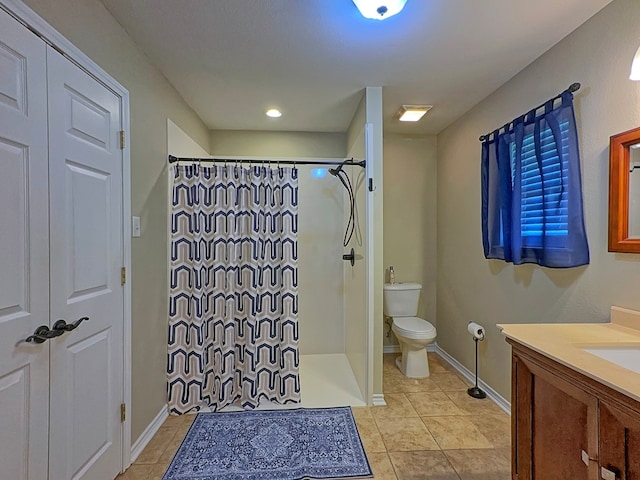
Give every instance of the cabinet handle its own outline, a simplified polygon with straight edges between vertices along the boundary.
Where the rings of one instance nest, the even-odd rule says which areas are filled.
[[[581,450],[581,458],[584,464],[588,466],[590,461],[597,462],[597,458],[594,458],[589,455],[585,450]]]
[[[601,479],[604,480],[618,480],[619,477],[618,477],[617,473],[604,467],[601,467]]]

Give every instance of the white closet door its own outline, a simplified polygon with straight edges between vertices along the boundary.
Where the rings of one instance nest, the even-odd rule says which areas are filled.
[[[40,344],[23,342],[41,325],[49,326],[49,287],[47,125],[45,43],[0,9],[0,480],[47,479],[49,403],[49,341]]]
[[[122,209],[122,153],[118,143],[121,120],[120,100],[116,95],[49,47],[47,51],[48,73],[50,184],[51,322],[62,319],[71,324],[84,317],[90,317],[76,328],[51,342],[50,479],[113,480],[121,468],[121,435],[120,406],[123,396],[123,290],[119,273],[123,264]]]

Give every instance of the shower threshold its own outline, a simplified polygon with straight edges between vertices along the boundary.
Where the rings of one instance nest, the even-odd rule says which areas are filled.
[[[299,408],[322,408],[343,406],[364,407],[366,403],[360,390],[348,360],[345,354],[323,354],[319,355],[300,355],[300,375],[302,403],[293,405],[281,405],[263,401],[256,410],[273,410]],[[241,407],[229,406],[220,410],[225,412],[232,411],[241,411]]]

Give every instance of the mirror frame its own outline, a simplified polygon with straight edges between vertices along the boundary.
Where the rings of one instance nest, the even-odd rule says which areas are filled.
[[[629,214],[629,172],[630,146],[640,143],[640,127],[610,137],[609,187],[609,211],[608,234],[608,251],[626,253],[640,253],[640,238],[628,238]]]

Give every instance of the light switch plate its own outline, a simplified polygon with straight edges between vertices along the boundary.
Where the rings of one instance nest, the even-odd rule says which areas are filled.
[[[141,230],[140,217],[136,216],[132,216],[132,237],[140,237],[141,235]]]

